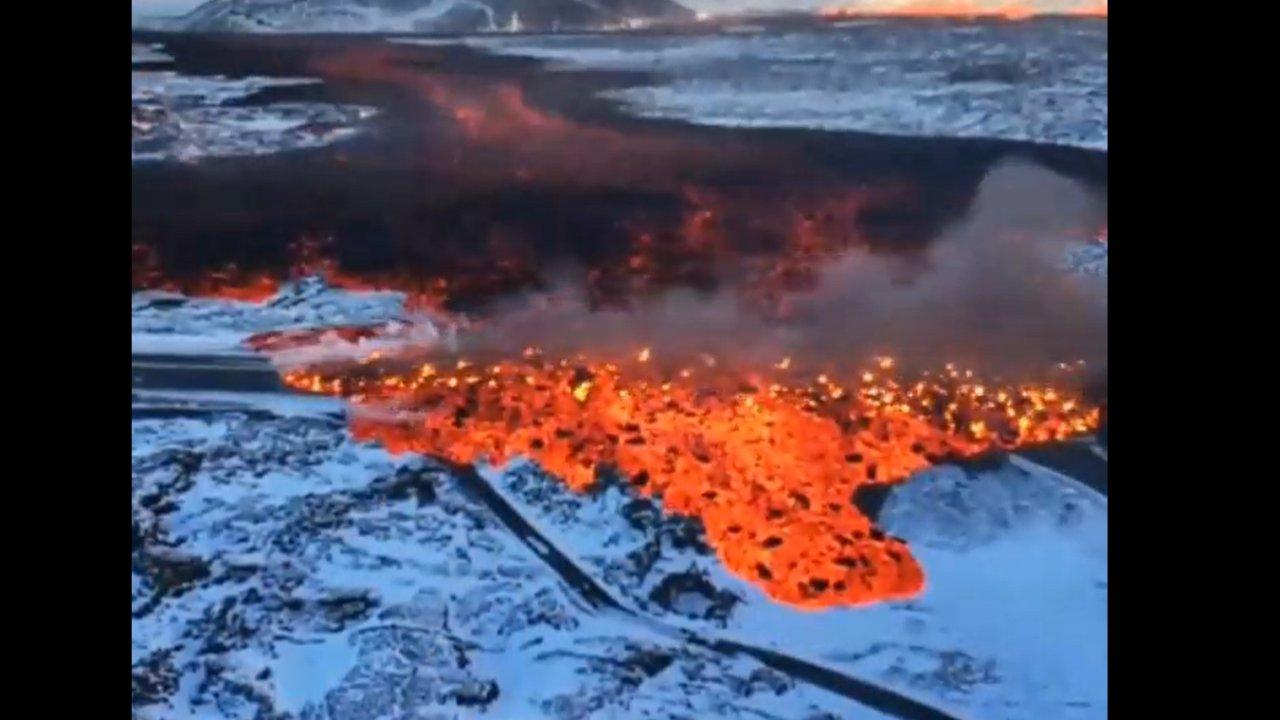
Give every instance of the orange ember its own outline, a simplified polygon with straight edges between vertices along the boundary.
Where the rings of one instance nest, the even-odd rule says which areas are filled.
[[[360,407],[398,412],[356,413],[351,425],[358,438],[379,441],[392,451],[434,454],[462,464],[485,460],[499,466],[515,456],[527,456],[579,492],[590,488],[602,472],[625,476],[639,492],[659,498],[667,511],[700,518],[712,546],[727,568],[782,602],[813,609],[911,597],[923,590],[924,572],[903,541],[881,532],[850,500],[860,486],[897,482],[945,458],[972,456],[992,449],[1070,437],[1097,428],[1099,412],[1076,396],[1039,386],[1001,387],[983,385],[953,366],[909,383],[895,379],[893,359],[882,358],[848,384],[827,375],[801,381],[789,358],[760,373],[728,371],[709,356],[683,369],[659,368],[655,351],[644,348],[626,366],[584,359],[550,360],[531,348],[518,359],[477,365],[462,360],[399,366],[374,358],[335,370],[311,369],[285,372],[285,383],[298,390],[348,397]]]

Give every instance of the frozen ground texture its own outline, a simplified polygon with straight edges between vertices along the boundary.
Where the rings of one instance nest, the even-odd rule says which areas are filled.
[[[288,150],[323,146],[354,135],[358,124],[376,113],[372,108],[311,102],[274,102],[254,105],[253,96],[266,89],[312,84],[320,80],[254,77],[188,76],[167,70],[133,70],[132,75],[132,155],[134,161],[155,160],[195,161],[207,157],[262,155]],[[160,46],[143,47],[143,60],[139,60],[139,46],[134,46],[134,62],[155,62]]]
[[[132,533],[132,679],[135,717],[304,718],[546,717],[873,718],[882,715],[754,662],[689,643],[669,628],[687,628],[708,639],[729,638],[793,654],[972,718],[1100,718],[1106,716],[1106,501],[1013,468],[972,475],[951,467],[924,474],[892,495],[883,512],[886,529],[909,539],[930,573],[930,588],[916,601],[815,614],[772,605],[751,586],[726,574],[705,549],[697,523],[666,517],[619,486],[581,497],[527,464],[486,474],[547,537],[650,623],[587,605],[447,472],[431,463],[351,442],[342,420],[298,414],[270,419],[215,412],[203,418],[133,422]]]
[[[820,32],[767,32],[693,37],[596,35],[491,37],[469,39],[468,43],[496,52],[545,58],[563,67],[631,70],[655,73],[651,82],[607,93],[633,114],[728,126],[822,128],[894,135],[997,138],[1107,150],[1107,21],[1090,19],[1041,19],[1023,22],[979,22],[903,21],[867,22]]]
[[[841,698],[793,680],[746,658],[721,655],[618,615],[595,611],[583,604],[484,507],[461,492],[451,476],[416,459],[397,459],[349,440],[340,420],[304,417],[261,419],[214,415],[204,419],[135,421],[133,425],[132,674],[134,718],[284,718],[350,720],[382,718],[546,718],[645,717],[826,719],[881,716]]]

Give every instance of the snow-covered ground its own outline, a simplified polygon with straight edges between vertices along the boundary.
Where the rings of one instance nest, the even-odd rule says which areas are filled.
[[[819,128],[896,135],[996,138],[1107,149],[1107,21],[1047,19],[1019,23],[861,22],[830,32],[760,32],[701,36],[567,35],[473,37],[464,42],[493,52],[544,58],[559,67],[631,70],[655,73],[653,83],[607,92],[627,110],[640,115],[727,126]]]
[[[331,287],[321,278],[312,276],[283,284],[275,295],[260,303],[213,298],[195,298],[164,291],[135,292],[132,296],[132,327],[135,351],[171,352],[189,343],[198,352],[210,352],[235,346],[253,334],[274,330],[344,325],[358,325],[397,321],[407,322],[412,318],[405,308],[405,293],[390,291],[351,292]]]
[[[774,649],[869,681],[967,718],[1100,718],[1106,716],[1106,500],[1010,466],[980,474],[944,467],[921,475],[892,494],[881,515],[886,530],[907,538],[929,573],[929,589],[911,602],[811,613],[772,604],[752,586],[727,574],[702,545],[698,524],[662,516],[653,505],[614,485],[591,496],[576,495],[528,464],[485,474],[526,518],[641,617],[594,609],[582,601],[449,473],[431,463],[352,442],[339,419],[294,412],[265,420],[227,411],[199,419],[138,420],[133,423],[133,686],[137,716],[352,718],[399,717],[666,717],[676,707],[691,717],[743,718],[881,717],[880,713],[770,669],[743,655],[727,656],[688,642],[666,628],[687,628],[707,640],[729,639]]]
[[[132,300],[132,349],[135,354],[218,356],[250,354],[245,341],[260,333],[346,326],[377,326],[377,334],[351,342],[334,334],[324,335],[301,348],[273,352],[272,360],[280,367],[339,360],[353,361],[378,353],[388,355],[408,349],[415,353],[450,346],[456,341],[454,328],[422,313],[405,310],[405,293],[390,291],[351,291],[330,287],[321,277],[311,276],[283,284],[275,295],[260,303],[213,298],[192,298],[165,291],[134,292]]]
[[[172,160],[193,161],[207,157],[259,155],[288,150],[323,146],[356,134],[359,124],[377,112],[367,107],[308,102],[243,103],[264,89],[318,83],[317,79],[249,77],[190,76],[167,70],[133,70],[132,75],[132,160]],[[163,55],[160,45],[134,46],[133,62],[155,62]]]
[[[504,471],[488,470],[490,481],[552,540],[632,606],[672,624],[721,638],[770,648],[874,682],[963,717],[1000,718],[1105,718],[1107,703],[1107,507],[1105,498],[1046,474],[1034,474],[1009,464],[987,472],[970,473],[955,467],[941,467],[920,474],[892,494],[880,516],[885,530],[908,541],[927,572],[928,589],[913,601],[809,613],[773,603],[753,585],[730,574],[702,544],[698,524],[664,517],[654,505],[615,485],[594,496],[575,495],[531,465],[517,464]]]
[[[351,442],[340,420],[302,415],[254,420],[230,412],[200,419],[140,420],[133,423],[132,681],[135,717],[286,718],[353,720],[381,718],[531,718],[666,717],[827,719],[884,716],[843,698],[791,679],[744,656],[730,656],[690,644],[658,627],[586,606],[480,503],[465,494],[450,475],[416,458],[392,458],[380,449]]]

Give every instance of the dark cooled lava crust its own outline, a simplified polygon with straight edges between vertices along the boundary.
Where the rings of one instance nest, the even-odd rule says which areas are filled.
[[[864,193],[854,232],[876,252],[917,255],[949,224],[966,215],[983,175],[998,161],[1021,157],[1106,191],[1106,153],[1002,141],[904,138],[800,130],[732,129],[626,117],[595,95],[600,90],[645,82],[645,74],[625,72],[546,72],[539,61],[495,56],[462,47],[392,45],[380,37],[185,35],[137,33],[134,41],[163,43],[180,73],[322,77],[325,84],[273,88],[240,102],[314,101],[368,105],[380,110],[363,135],[338,145],[260,157],[135,164],[132,175],[132,243],[152,248],[169,277],[193,277],[230,264],[245,272],[287,273],[290,246],[301,238],[328,238],[338,266],[352,273],[412,272],[424,268],[443,275],[465,275],[502,257],[517,258],[524,269],[509,282],[451,302],[466,305],[537,285],[546,270],[566,261],[594,266],[621,262],[636,232],[677,233],[689,210],[691,193],[712,197],[740,215],[759,206],[759,198],[780,197],[785,209],[816,217],[827,211],[819,199],[847,193]],[[725,227],[745,250],[772,253],[778,242],[775,227]],[[458,136],[457,122],[470,103],[493,115],[493,127],[480,126],[474,137]],[[686,272],[670,282],[695,286],[713,281]]]

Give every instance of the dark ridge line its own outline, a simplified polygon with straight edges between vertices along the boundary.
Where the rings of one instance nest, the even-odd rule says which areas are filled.
[[[762,663],[779,671],[878,710],[906,720],[959,720],[955,716],[883,687],[844,674],[829,668],[774,651],[727,640],[716,640],[709,646],[713,649],[728,654],[740,652],[750,655]]]
[[[135,354],[131,358],[132,385],[135,389],[158,390],[204,390],[234,392],[282,393],[287,390],[274,366],[261,356],[231,357],[205,355]]]
[[[455,463],[437,456],[429,456],[431,460],[443,466],[463,485],[463,489],[474,495],[499,517],[500,521],[594,608],[618,610],[631,616],[635,614],[615,599],[600,585],[543,536],[475,470],[474,465]]]
[[[1026,461],[1071,479],[1092,490],[1104,498],[1108,498],[1108,461],[1094,454],[1090,447],[1091,443],[1082,441],[1067,443],[1049,443],[1020,449],[1013,454]],[[1101,434],[1100,438],[1105,438],[1105,434]],[[1100,445],[1105,446],[1105,440]]]
[[[231,368],[246,367],[276,372],[268,359],[259,354],[191,354],[132,352],[130,361],[135,364],[141,363],[181,365],[225,365]]]

